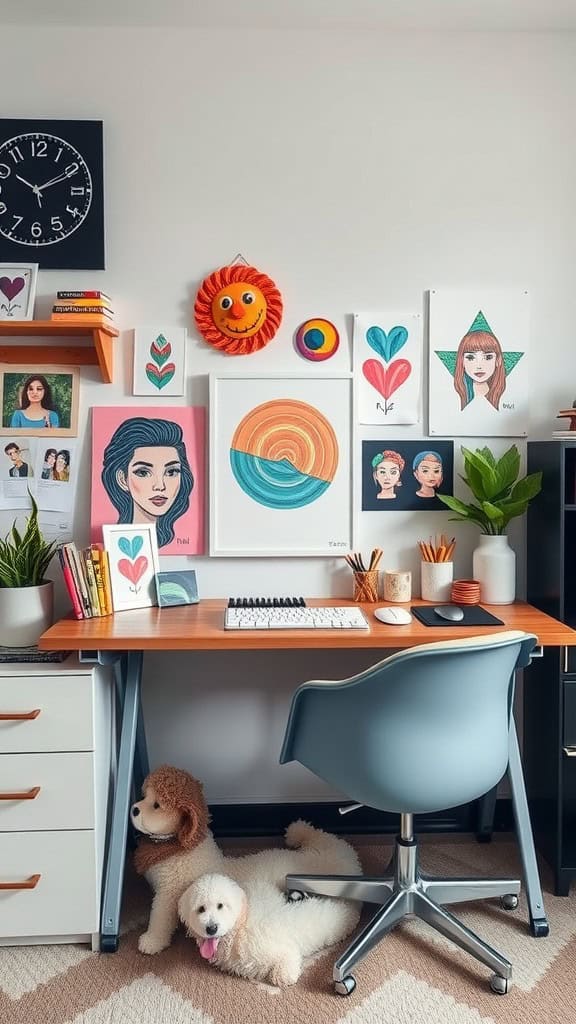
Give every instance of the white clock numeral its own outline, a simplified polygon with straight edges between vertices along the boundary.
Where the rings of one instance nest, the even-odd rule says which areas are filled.
[[[44,140],[37,140],[31,139],[31,153],[32,157],[47,157],[47,142]]]
[[[42,234],[42,225],[38,222],[34,222],[31,227],[31,233],[34,238],[39,238]]]
[[[70,177],[77,173],[79,168],[77,163],[73,163],[65,167],[65,173],[67,177]]]
[[[14,215],[14,222],[11,229],[13,232],[15,229],[20,223],[23,219],[23,217]]]
[[[0,179],[5,179],[9,177],[11,173],[11,169],[7,164],[0,163]]]
[[[9,155],[13,160],[15,164],[24,160],[23,154],[17,145],[15,148],[9,151]]]
[[[58,151],[54,159],[55,162],[57,163],[63,151],[63,147],[59,147]]]
[[[1,202],[0,203],[0,215],[4,214],[7,210],[7,207],[5,203]]]
[[[77,187],[71,187],[70,192],[72,197],[73,196],[84,196],[85,192],[85,188],[76,186]]]
[[[66,207],[66,211],[71,214],[74,218],[80,216],[80,211],[76,208],[71,208],[68,204]]]
[[[62,222],[59,217],[55,216],[51,216],[51,225],[54,230],[61,231],[63,230]]]

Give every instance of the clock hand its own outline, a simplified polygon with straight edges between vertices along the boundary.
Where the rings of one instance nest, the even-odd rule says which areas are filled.
[[[37,185],[33,185],[19,175],[16,175],[16,178],[26,185],[28,187],[32,189],[36,196],[38,200],[39,207],[41,208],[42,204],[41,197],[41,193],[39,188]]]
[[[39,191],[42,192],[46,188],[66,179],[72,176],[77,172],[78,166],[76,165],[71,165],[62,173],[46,182],[42,185],[38,186]]]
[[[33,185],[19,175],[17,173],[16,178],[19,180],[34,191],[36,192],[36,191],[38,187],[39,186]]]

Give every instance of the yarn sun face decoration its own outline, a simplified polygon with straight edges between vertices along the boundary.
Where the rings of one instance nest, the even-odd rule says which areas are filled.
[[[196,326],[206,341],[218,349],[230,355],[250,354],[264,347],[274,337],[281,323],[283,307],[281,294],[273,281],[265,274],[250,266],[234,264],[220,268],[211,274],[203,281],[197,294],[194,309]]]

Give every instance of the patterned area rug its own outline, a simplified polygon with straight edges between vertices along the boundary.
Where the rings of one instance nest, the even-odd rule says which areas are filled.
[[[312,959],[296,986],[283,990],[224,975],[200,959],[194,944],[179,931],[170,949],[152,958],[138,953],[137,938],[147,917],[150,898],[146,884],[130,875],[127,881],[120,948],[114,955],[93,954],[83,946],[43,946],[0,949],[0,1024],[298,1024],[311,1021],[323,1024],[571,1024],[576,1021],[576,891],[567,899],[552,896],[549,873],[542,867],[546,909],[552,930],[549,938],[533,940],[528,931],[525,900],[514,913],[503,911],[496,902],[459,905],[458,917],[513,961],[515,985],[507,996],[494,995],[488,986],[490,971],[419,922],[411,921],[399,926],[356,970],[357,988],[349,998],[333,994],[330,966],[345,943]],[[422,844],[422,869],[432,874],[520,876],[515,844],[501,841],[486,845],[446,841]],[[358,839],[357,846],[365,870],[375,873],[382,869],[382,849]],[[231,853],[248,851],[246,845],[226,848]],[[276,844],[259,841],[253,848]]]

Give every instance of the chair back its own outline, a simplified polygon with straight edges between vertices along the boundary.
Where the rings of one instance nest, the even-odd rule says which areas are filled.
[[[502,777],[508,765],[508,737],[516,668],[527,664],[537,637],[521,632],[507,632],[474,638],[423,645],[395,654],[350,679],[335,682],[313,681],[301,685],[294,695],[280,759],[281,763],[296,760],[353,800],[384,811],[407,813],[429,813],[469,802],[490,790]]]

